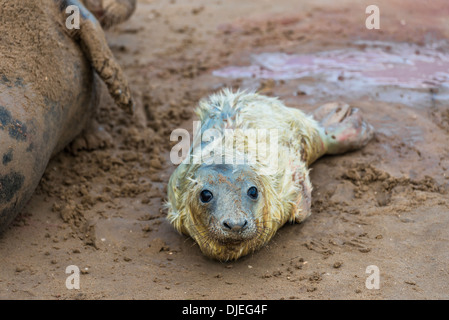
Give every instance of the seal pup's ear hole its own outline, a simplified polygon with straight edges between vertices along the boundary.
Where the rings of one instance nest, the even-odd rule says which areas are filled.
[[[256,200],[258,197],[259,192],[257,188],[254,186],[253,186],[248,189],[247,194],[251,199]]]
[[[213,198],[213,195],[211,191],[206,189],[202,191],[201,190],[200,197],[201,202],[206,203],[210,202]]]

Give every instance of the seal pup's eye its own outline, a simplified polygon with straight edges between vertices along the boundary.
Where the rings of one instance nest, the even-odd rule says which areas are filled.
[[[212,192],[206,189],[207,190],[203,190],[200,194],[200,199],[203,203],[207,203],[211,201],[213,197],[213,196]]]
[[[258,189],[254,186],[253,186],[248,189],[247,194],[251,199],[257,199],[258,197]]]

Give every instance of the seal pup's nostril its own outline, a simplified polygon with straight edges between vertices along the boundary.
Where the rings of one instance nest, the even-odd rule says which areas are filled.
[[[235,220],[231,219],[227,219],[222,222],[223,229],[227,231],[238,232],[242,231],[243,230],[248,226],[248,222],[247,219],[246,219],[242,218],[244,219]]]

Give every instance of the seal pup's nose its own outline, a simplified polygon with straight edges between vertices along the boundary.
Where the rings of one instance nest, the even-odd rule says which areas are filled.
[[[222,225],[223,229],[227,231],[238,232],[242,231],[248,226],[248,222],[247,219],[243,218],[239,219],[234,219],[228,218],[230,219],[225,219],[222,223]]]

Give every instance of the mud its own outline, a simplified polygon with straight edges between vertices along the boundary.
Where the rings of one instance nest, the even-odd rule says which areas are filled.
[[[253,77],[228,78],[215,76],[212,72],[232,66],[249,66],[252,56],[265,53],[305,55],[336,50],[367,50],[365,46],[353,45],[357,41],[405,42],[423,49],[436,44],[443,55],[449,52],[446,42],[449,34],[446,18],[449,8],[443,1],[422,2],[414,1],[381,1],[381,30],[365,29],[365,7],[372,3],[344,1],[337,6],[329,1],[303,1],[281,0],[273,7],[272,2],[189,0],[141,1],[129,22],[107,31],[108,42],[130,81],[136,104],[136,115],[132,118],[115,106],[104,86],[96,119],[112,138],[112,143],[94,151],[80,151],[75,155],[65,150],[52,159],[32,199],[0,241],[0,298],[60,299],[133,298],[156,299],[353,299],[448,298],[449,162],[448,94],[446,80],[424,87],[377,84],[367,90],[361,81],[357,87],[344,78],[326,82],[317,75],[276,80]],[[375,140],[362,150],[339,156],[325,156],[312,166],[312,215],[302,224],[284,226],[266,247],[233,263],[220,263],[205,257],[191,239],[181,236],[166,222],[163,207],[168,179],[174,168],[169,159],[171,130],[181,127],[192,131],[193,109],[199,99],[225,86],[257,89],[266,95],[278,96],[288,105],[310,112],[325,102],[343,100],[361,109],[365,117],[376,129]],[[81,290],[67,290],[65,268],[76,264],[81,270]],[[366,267],[376,265],[380,270],[380,290],[365,288]]]

